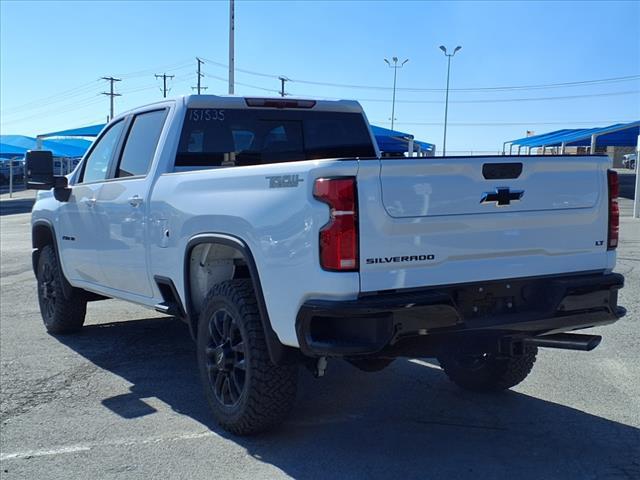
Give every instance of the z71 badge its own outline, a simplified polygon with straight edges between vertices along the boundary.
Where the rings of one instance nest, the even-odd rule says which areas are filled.
[[[297,174],[288,174],[290,175],[270,176],[264,177],[269,180],[269,188],[279,188],[296,187],[305,180]]]

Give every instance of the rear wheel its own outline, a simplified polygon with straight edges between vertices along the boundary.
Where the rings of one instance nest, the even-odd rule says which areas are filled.
[[[77,332],[82,328],[85,319],[87,302],[82,292],[75,289],[71,289],[70,295],[65,298],[63,286],[63,274],[58,263],[57,255],[52,245],[46,245],[40,252],[38,261],[37,274],[38,298],[42,318],[48,332],[55,334],[65,334]]]
[[[207,296],[199,318],[197,348],[199,366],[206,397],[216,420],[225,429],[235,434],[246,435],[266,430],[282,422],[293,406],[296,394],[298,366],[276,366],[270,360],[254,293],[249,279],[242,279],[223,282],[213,287]]]
[[[489,353],[472,355],[459,352],[449,352],[441,354],[438,358],[440,365],[449,379],[462,388],[473,391],[492,392],[508,389],[522,382],[530,374],[536,359],[537,347],[526,345],[522,355],[511,357],[502,357]]]

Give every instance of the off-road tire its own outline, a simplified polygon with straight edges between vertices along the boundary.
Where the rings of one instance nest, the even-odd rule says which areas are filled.
[[[82,328],[85,318],[87,301],[82,291],[72,288],[68,289],[69,296],[65,297],[63,285],[64,279],[54,247],[46,244],[40,251],[37,268],[37,275],[38,297],[41,314],[44,324],[48,332],[54,334],[68,334],[77,332]]]
[[[441,354],[438,359],[443,370],[450,380],[463,389],[479,392],[495,392],[508,389],[522,382],[530,373],[536,360],[537,350],[536,346],[525,345],[524,355],[509,357],[498,357],[492,354],[486,354],[480,358],[475,355],[475,362],[470,362],[470,356],[457,352],[449,352]]]
[[[298,370],[297,365],[277,366],[271,362],[253,288],[249,279],[239,279],[219,283],[211,289],[205,299],[198,323],[197,352],[200,373],[206,397],[214,417],[222,428],[236,435],[249,435],[267,430],[281,423],[292,409],[296,397]],[[223,385],[216,385],[220,375],[224,375]],[[225,329],[230,332],[226,338],[221,334]],[[221,338],[229,339],[217,345]],[[219,331],[217,326],[223,326]],[[242,388],[237,387],[242,382]]]

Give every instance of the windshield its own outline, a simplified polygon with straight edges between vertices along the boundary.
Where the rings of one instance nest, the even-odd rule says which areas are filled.
[[[362,115],[357,113],[280,110],[208,109],[194,108],[187,111],[176,159],[176,167],[197,167],[238,166],[329,158],[375,157],[375,152],[367,126]]]

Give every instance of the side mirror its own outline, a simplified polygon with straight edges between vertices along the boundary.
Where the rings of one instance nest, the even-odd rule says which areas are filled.
[[[29,150],[26,154],[25,164],[27,184],[27,189],[44,190],[49,190],[53,188],[57,189],[61,188],[63,189],[67,187],[67,178],[63,176],[54,176],[54,165],[52,152],[43,150]]]
[[[27,185],[27,189],[48,190],[54,187],[53,159],[52,151],[35,150],[30,150],[26,152],[25,162]]]

